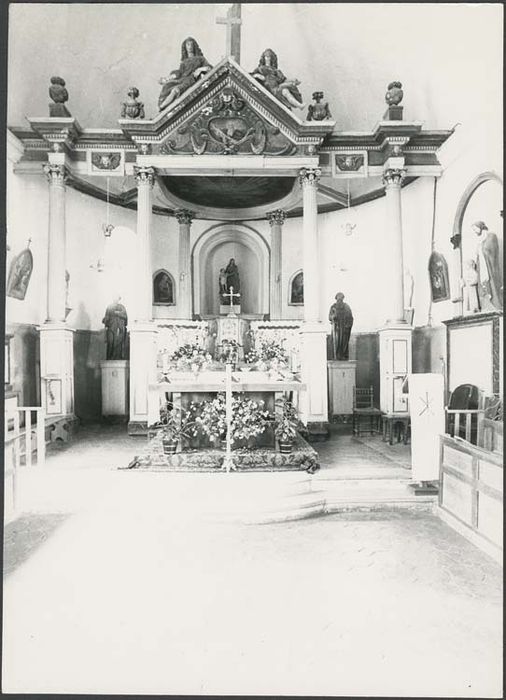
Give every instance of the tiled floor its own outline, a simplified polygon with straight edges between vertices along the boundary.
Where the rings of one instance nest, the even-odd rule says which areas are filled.
[[[138,474],[114,469],[132,456],[133,438],[118,436],[118,429],[81,431],[82,440],[52,456],[37,488],[46,491],[46,516],[30,514],[6,527],[6,537],[11,555],[16,549],[16,525],[19,547],[9,562],[4,585],[3,692],[344,695],[501,697],[502,617],[502,579],[500,567],[434,516],[427,514],[379,513],[336,515],[288,523],[254,526],[198,522],[183,504],[176,510],[158,486],[165,474],[145,474],[142,478],[157,480],[151,492],[136,487]],[[380,441],[339,436],[318,446],[325,469],[345,474],[350,470],[397,470],[408,477],[405,445],[389,460]]]

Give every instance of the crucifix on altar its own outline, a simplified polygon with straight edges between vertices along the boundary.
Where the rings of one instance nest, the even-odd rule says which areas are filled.
[[[226,57],[233,57],[236,62],[240,64],[241,23],[242,25],[241,14],[241,3],[234,3],[228,11],[226,18],[217,18],[215,23],[219,24],[226,25]]]

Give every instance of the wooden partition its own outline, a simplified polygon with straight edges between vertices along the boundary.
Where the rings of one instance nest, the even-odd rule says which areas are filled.
[[[502,549],[503,499],[503,461],[501,455],[478,447],[458,438],[445,435],[441,437],[440,454],[440,479],[439,506],[442,511],[450,516],[449,524],[459,524],[458,529],[468,531],[488,545],[488,549],[499,553]]]

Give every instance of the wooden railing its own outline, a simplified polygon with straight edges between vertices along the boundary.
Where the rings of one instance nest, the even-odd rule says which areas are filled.
[[[475,445],[477,441],[479,415],[483,412],[479,409],[450,409],[446,408],[446,414],[447,418],[446,423],[446,432],[453,437],[458,437],[463,439]]]

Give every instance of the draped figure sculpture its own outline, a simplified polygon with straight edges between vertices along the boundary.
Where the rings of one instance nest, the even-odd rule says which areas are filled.
[[[172,71],[167,78],[160,78],[159,83],[163,86],[159,96],[158,105],[160,111],[191,87],[207,72],[211,69],[211,66],[203,55],[202,51],[195,39],[189,37],[183,41],[181,48],[181,60],[179,69]]]
[[[477,258],[477,267],[480,285],[480,291],[484,298],[489,301],[492,306],[497,309],[503,309],[503,277],[501,267],[499,244],[497,235],[489,230],[484,221],[477,221],[471,226],[478,239]]]
[[[350,306],[344,302],[344,294],[340,292],[335,295],[335,302],[331,307],[329,313],[329,320],[332,324],[332,339],[333,359],[338,360],[349,360],[349,343],[353,321],[353,316]]]
[[[102,322],[106,328],[106,360],[122,360],[126,359],[127,335],[127,327],[128,319],[126,309],[120,302],[121,297],[117,296],[114,300],[107,308]]]
[[[295,107],[301,109],[305,107],[302,96],[298,88],[300,81],[296,79],[287,79],[283,73],[278,68],[278,61],[276,53],[270,49],[266,49],[260,57],[258,67],[250,74],[257,80],[270,92],[279,100],[289,108]]]

